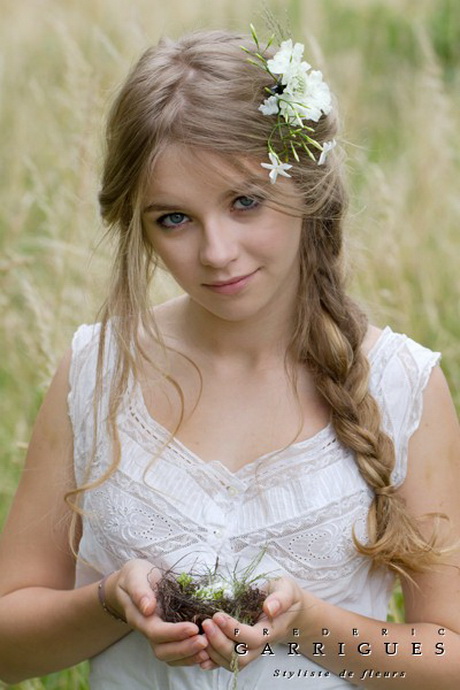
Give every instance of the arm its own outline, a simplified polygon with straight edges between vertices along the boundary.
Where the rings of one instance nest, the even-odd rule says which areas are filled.
[[[239,658],[242,667],[257,657],[266,641],[298,642],[301,653],[335,673],[339,673],[346,668],[354,674],[347,679],[364,688],[387,688],[392,680],[369,675],[365,669],[405,673],[405,678],[395,677],[392,687],[398,687],[402,682],[408,690],[441,687],[445,690],[453,690],[458,687],[460,667],[460,556],[457,550],[446,558],[449,564],[440,566],[425,574],[412,574],[416,586],[404,584],[406,624],[385,623],[358,615],[323,601],[302,590],[293,582],[285,579],[273,584],[273,590],[264,603],[265,619],[252,628],[238,625],[236,621],[220,614],[204,624],[210,645],[208,650],[213,663],[229,667],[234,640],[248,642],[248,654]],[[459,539],[460,531],[460,503],[457,496],[460,483],[460,435],[458,422],[444,377],[439,369],[434,369],[424,396],[424,410],[420,426],[410,441],[408,476],[400,490],[412,514],[419,515],[434,512],[446,513],[450,520],[449,542]],[[373,650],[371,655],[358,654],[358,643],[367,643],[360,650]],[[394,649],[393,644],[385,650],[385,643],[398,643],[398,655],[388,654]],[[292,628],[300,629],[300,638],[292,637]],[[262,639],[262,627],[269,628],[269,635]],[[236,639],[233,632],[235,627],[240,627],[240,635]],[[330,636],[322,636],[322,628],[330,629]],[[211,662],[206,662],[203,667],[211,667]],[[359,637],[353,634],[354,629],[359,631]],[[389,634],[381,634],[384,628]],[[341,650],[346,656],[339,656]]]
[[[55,671],[75,664],[99,653],[135,628],[147,636],[154,648],[157,641],[171,645],[175,664],[198,663],[209,657],[202,650],[208,644],[204,636],[197,635],[198,627],[191,623],[173,625],[162,621],[155,611],[156,601],[147,578],[153,566],[146,561],[132,560],[106,580],[106,600],[110,607],[127,618],[129,625],[118,622],[105,613],[98,601],[98,583],[74,589],[75,559],[69,546],[68,530],[71,514],[63,496],[74,486],[72,431],[67,411],[68,381],[70,351],[60,364],[37,418],[28,451],[24,472],[0,541],[0,678],[10,683]]]
[[[68,531],[70,512],[64,501],[64,494],[74,485],[72,451],[72,433],[67,411],[68,377],[70,358],[69,352],[60,364],[37,418],[28,451],[24,472],[0,541],[0,677],[10,682],[56,670],[76,663],[101,650],[127,632],[97,608],[97,584],[74,590],[75,563],[68,544]]]

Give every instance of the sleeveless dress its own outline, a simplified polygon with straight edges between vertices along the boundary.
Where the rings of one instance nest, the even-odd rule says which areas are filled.
[[[212,568],[218,559],[223,572],[246,567],[265,551],[256,572],[270,573],[270,577],[287,575],[319,597],[348,610],[385,622],[394,577],[387,570],[371,571],[369,560],[357,553],[352,541],[352,528],[361,541],[366,540],[366,518],[373,494],[359,474],[352,452],[340,445],[330,424],[313,437],[262,456],[232,474],[218,459],[206,463],[176,439],[168,440],[171,435],[148,414],[139,384],[131,380],[119,412],[118,427],[122,451],[119,469],[106,481],[85,493],[83,527],[78,559],[76,586],[85,585],[122,566],[128,559],[143,558],[163,568],[180,564],[181,572],[205,564]],[[408,441],[421,420],[423,390],[440,356],[387,327],[368,355],[371,367],[370,388],[381,409],[383,428],[394,439],[396,454],[393,482],[399,486],[406,476]],[[197,667],[171,667],[157,660],[145,638],[135,630],[91,660],[91,690],[231,690],[234,681],[233,674],[222,668],[206,672]],[[94,466],[88,469],[94,442],[93,404],[99,325],[81,326],[73,337],[70,377],[69,412],[73,428],[75,473],[78,485],[102,476],[108,465],[109,442],[100,420]],[[287,645],[277,644],[238,673],[238,690],[273,689],[286,686],[291,690],[310,687],[332,690],[350,687],[349,681],[329,673],[303,655],[289,655]],[[106,414],[108,390],[114,359],[114,346],[109,333],[106,342],[106,362],[100,419]]]

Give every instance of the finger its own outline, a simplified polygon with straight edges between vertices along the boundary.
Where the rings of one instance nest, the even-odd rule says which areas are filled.
[[[298,609],[301,604],[301,590],[295,582],[285,577],[270,581],[268,588],[268,594],[263,604],[263,610],[266,615],[272,619],[284,613]]]
[[[259,622],[252,626],[241,623],[226,614],[219,612],[213,616],[213,621],[227,638],[233,641],[233,650],[237,644],[241,650],[257,648],[269,640],[272,633],[273,627],[265,614]]]
[[[200,664],[200,668],[205,671],[208,671],[216,669],[220,666],[219,665],[215,663],[209,658],[207,660],[201,663]]]
[[[172,665],[189,665],[202,663],[209,660],[209,655],[206,649],[208,646],[208,641],[204,635],[196,635],[185,640],[176,641],[157,644],[157,643],[151,645],[155,655],[158,659]]]
[[[218,625],[211,619],[207,619],[203,622],[202,626],[208,641],[207,652],[212,662],[217,665],[232,670],[232,660],[235,655],[235,644],[233,640],[228,638]]]
[[[157,600],[153,588],[160,574],[159,570],[146,561],[137,560],[132,562],[125,578],[120,583],[120,588],[142,615],[149,616],[153,614],[157,607]]]
[[[158,644],[162,644],[185,641],[198,636],[199,629],[197,625],[188,621],[176,623],[164,622],[157,614],[144,623],[143,630],[144,634],[150,639],[151,643]]]
[[[210,670],[213,668],[217,668],[217,665],[212,662],[206,652],[201,651],[196,655],[175,661],[169,662],[164,662],[173,667],[178,667],[198,665],[204,670]]]
[[[271,619],[282,613],[284,607],[282,602],[277,592],[268,596],[265,600],[263,604],[263,611],[267,617]]]

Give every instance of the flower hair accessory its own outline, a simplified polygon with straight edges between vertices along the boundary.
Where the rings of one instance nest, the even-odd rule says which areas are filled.
[[[323,165],[329,152],[336,144],[335,140],[321,144],[313,138],[314,128],[305,122],[318,122],[322,115],[328,115],[332,109],[331,96],[328,85],[324,82],[320,71],[312,70],[310,65],[303,59],[304,46],[300,43],[293,44],[291,39],[282,42],[274,57],[267,60],[262,54],[260,43],[253,25],[250,25],[252,36],[258,50],[254,53],[242,48],[257,59],[248,60],[269,74],[273,80],[273,85],[265,90],[269,95],[258,108],[265,116],[277,116],[268,140],[268,154],[270,163],[261,163],[262,167],[270,170],[269,178],[272,183],[276,182],[278,175],[290,177],[288,170],[293,167],[289,162],[291,156],[299,163],[299,152],[304,152],[319,165]],[[275,136],[280,140],[283,148],[279,151],[275,151],[273,144]],[[316,149],[320,154],[317,160],[312,149]],[[272,44],[273,36],[267,44],[266,49]]]

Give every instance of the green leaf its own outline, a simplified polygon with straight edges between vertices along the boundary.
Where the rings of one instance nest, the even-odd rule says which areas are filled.
[[[291,149],[294,157],[297,162],[300,162],[300,160],[297,152],[295,148],[295,146],[293,142],[291,142]]]
[[[258,49],[260,48],[259,40],[254,26],[251,22],[250,24],[250,29],[252,37]]]

